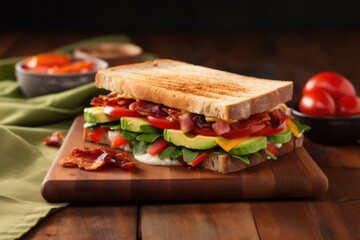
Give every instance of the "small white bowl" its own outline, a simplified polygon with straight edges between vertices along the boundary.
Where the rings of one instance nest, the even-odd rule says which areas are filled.
[[[105,61],[100,59],[94,58],[72,58],[72,60],[92,60],[95,64],[95,69],[90,71],[79,73],[50,74],[42,73],[36,73],[28,70],[23,67],[24,60],[18,62],[15,66],[16,77],[22,91],[25,97],[33,97],[55,93],[62,92],[94,81],[97,70],[107,68],[109,64]]]

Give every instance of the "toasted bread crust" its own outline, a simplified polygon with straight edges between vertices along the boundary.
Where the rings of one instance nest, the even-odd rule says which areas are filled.
[[[212,154],[206,159],[198,166],[200,168],[222,173],[224,174],[238,171],[254,166],[258,165],[268,160],[267,156],[264,151],[260,151],[261,158],[257,158],[256,156],[250,156],[250,164],[246,165],[244,162],[239,159],[233,158],[226,154]],[[278,150],[277,156],[281,156],[286,154],[303,145],[303,136],[297,138],[293,138],[288,142],[282,145]],[[108,146],[112,145],[106,133],[101,136],[99,143]],[[88,128],[84,128],[84,132],[83,136],[85,141],[91,142],[92,140],[87,136],[90,131]]]
[[[96,86],[102,88],[122,94],[126,97],[154,102],[182,110],[230,121],[245,119],[254,114],[266,111],[277,106],[279,104],[291,100],[293,84],[289,81],[283,81],[269,80],[239,75],[209,68],[194,65],[177,61],[162,59],[142,63],[118,66],[103,70],[99,70],[96,76]]]
[[[200,167],[210,170],[219,172],[224,174],[238,171],[254,166],[258,165],[268,160],[267,156],[264,151],[260,151],[260,159],[253,155],[249,158],[251,164],[247,165],[245,163],[238,159],[233,158],[228,155],[223,155],[213,154],[207,159],[203,161]],[[279,157],[291,152],[296,148],[302,147],[303,143],[303,136],[297,138],[293,138],[288,142],[283,144],[278,150],[276,156]]]

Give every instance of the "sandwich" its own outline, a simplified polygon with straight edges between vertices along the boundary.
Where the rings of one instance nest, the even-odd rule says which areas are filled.
[[[84,108],[84,140],[127,151],[132,151],[135,159],[146,164],[159,165],[182,165],[224,173],[236,172],[288,153],[303,145],[303,132],[307,130],[306,126],[293,119],[289,108],[284,104],[292,99],[293,82],[289,81],[271,80],[245,76],[168,59],[157,59],[149,62],[117,66],[97,71],[95,79],[96,87],[108,90],[108,94],[98,96],[91,99],[91,107]]]

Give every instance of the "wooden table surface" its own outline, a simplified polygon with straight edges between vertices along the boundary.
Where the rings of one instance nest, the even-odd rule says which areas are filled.
[[[330,146],[315,143],[305,138],[305,147],[316,162],[327,176],[329,181],[329,189],[326,194],[313,199],[283,200],[267,200],[207,203],[147,204],[136,205],[128,204],[73,204],[50,215],[24,236],[23,239],[163,239],[360,239],[360,149],[358,145]],[[290,105],[298,100],[303,84],[312,74],[327,69],[336,71],[345,75],[354,83],[358,94],[360,93],[360,31],[352,30],[303,30],[301,31],[258,31],[195,33],[142,33],[130,34],[133,42],[162,58],[170,58],[253,76],[294,81],[294,99]],[[23,56],[50,50],[69,43],[98,35],[93,33],[65,32],[39,33],[19,31],[15,32],[0,32],[0,58]]]

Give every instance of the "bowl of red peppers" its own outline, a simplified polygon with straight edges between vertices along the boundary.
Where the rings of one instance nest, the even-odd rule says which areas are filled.
[[[303,88],[302,96],[298,104],[293,108],[292,113],[299,121],[311,127],[311,131],[307,132],[307,137],[317,142],[325,144],[337,145],[352,144],[360,141],[360,97],[356,94],[356,90],[352,82],[342,75],[332,71],[325,71],[314,75],[308,79]]]
[[[68,54],[51,52],[39,54],[34,56],[30,56],[19,62],[15,66],[15,70],[17,81],[18,81],[22,92],[25,97],[33,97],[65,91],[94,81],[94,77],[98,69],[108,68],[108,63],[103,60],[95,58],[83,58],[73,57]]]

